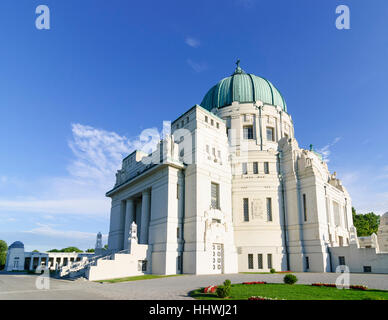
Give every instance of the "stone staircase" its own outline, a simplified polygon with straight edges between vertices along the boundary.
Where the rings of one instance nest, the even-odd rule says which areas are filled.
[[[61,278],[70,279],[74,279],[79,278],[85,276],[86,272],[90,267],[91,265],[95,265],[99,259],[103,259],[112,254],[107,254],[103,255],[95,256],[91,258],[84,257],[81,261],[74,262],[66,266],[61,267],[59,271],[58,276]]]

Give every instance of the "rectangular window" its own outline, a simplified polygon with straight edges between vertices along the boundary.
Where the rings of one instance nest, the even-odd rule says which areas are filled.
[[[339,238],[339,246],[342,247],[343,245],[343,237],[341,236],[337,237]]]
[[[258,174],[258,162],[253,162],[253,172],[254,174]]]
[[[273,268],[272,261],[272,254],[267,254],[267,259],[268,269],[269,269]]]
[[[339,256],[339,265],[345,265],[345,257],[343,256]]]
[[[344,216],[345,228],[348,229],[348,225],[347,212],[347,206],[345,205],[343,209],[344,213]]]
[[[219,123],[217,121],[216,126],[218,130],[219,128]]]
[[[247,169],[247,163],[242,163],[242,173],[243,175],[247,175],[248,174]]]
[[[269,162],[264,162],[264,172],[265,174],[269,174]]]
[[[252,269],[254,268],[253,263],[253,254],[248,254],[248,269]]]
[[[266,200],[267,216],[267,221],[272,221],[272,200],[271,198],[267,198]]]
[[[211,204],[212,208],[217,209],[219,209],[219,185],[217,183],[213,183],[212,181],[211,186]]]
[[[208,122],[208,116],[205,116],[205,122]]]
[[[244,139],[253,139],[253,126],[244,126],[243,131],[243,135]]]
[[[306,200],[306,194],[303,194],[303,207],[304,221],[307,221],[307,215]]]
[[[244,217],[244,221],[249,221],[249,202],[248,198],[244,198],[243,201],[243,205]]]
[[[258,254],[258,269],[263,269],[263,256],[262,254]]]
[[[211,120],[211,124],[213,127],[214,124],[214,120],[212,118]]]
[[[340,226],[340,218],[339,207],[339,203],[338,203],[335,201],[333,201],[333,206],[334,216],[335,224],[336,226]]]
[[[138,271],[145,272],[147,271],[147,260],[138,260]]]
[[[275,141],[274,133],[274,129],[275,128],[267,127],[266,131],[267,137],[267,141]]]
[[[189,117],[186,117],[186,124],[189,123]]]
[[[309,267],[309,257],[305,257],[306,264],[306,268],[308,271]]]
[[[209,155],[210,152],[210,148],[209,145],[206,145],[206,151]]]
[[[363,266],[363,270],[365,273],[369,273],[373,271],[372,270],[371,266]]]

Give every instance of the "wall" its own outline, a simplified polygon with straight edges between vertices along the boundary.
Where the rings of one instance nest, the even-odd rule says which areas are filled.
[[[127,254],[123,253],[119,254],[114,254],[112,260],[103,259],[97,260],[97,265],[93,266],[90,266],[86,273],[86,278],[91,281],[111,279],[140,275],[142,275],[146,273],[150,273],[149,266],[147,264],[147,272],[138,271],[139,261],[144,260],[150,260],[146,258],[149,257],[148,249],[148,245],[141,245],[137,244],[131,246],[131,254]]]
[[[376,248],[359,248],[355,245],[351,244],[350,246],[342,247],[336,247],[330,248],[332,258],[333,272],[339,264],[339,256],[345,257],[345,264],[350,268],[350,272],[357,273],[364,273],[363,266],[370,266],[372,273],[388,273],[388,253],[376,253]]]

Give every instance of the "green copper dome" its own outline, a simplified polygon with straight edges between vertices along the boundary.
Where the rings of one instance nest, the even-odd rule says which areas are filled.
[[[231,76],[223,79],[210,89],[202,100],[201,106],[210,111],[214,108],[221,108],[230,105],[235,101],[242,103],[254,102],[259,100],[266,104],[276,105],[281,107],[285,111],[287,111],[287,107],[285,101],[280,93],[270,81],[252,74],[245,73],[239,66],[240,61],[238,59],[237,63],[237,67]]]

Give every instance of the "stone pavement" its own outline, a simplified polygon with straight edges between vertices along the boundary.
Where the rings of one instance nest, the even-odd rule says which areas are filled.
[[[73,281],[68,280],[50,279],[50,290],[38,290],[35,285],[38,276],[27,274],[8,274],[0,273],[0,300],[9,299],[16,300],[20,299],[43,300],[74,300],[83,299],[87,300],[104,299],[133,299],[150,300],[191,299],[188,295],[189,291],[205,286],[221,284],[225,279],[229,279],[234,283],[240,283],[246,281],[265,281],[275,283],[281,283],[285,274],[239,274],[217,275],[202,275],[198,276],[190,275],[186,275],[174,277],[116,283],[107,283],[91,282],[81,279]],[[388,290],[388,275],[376,274],[350,274],[350,284],[357,284],[366,285],[370,288]],[[338,274],[332,273],[294,273],[299,279],[298,284],[309,284],[316,282],[335,283]]]

